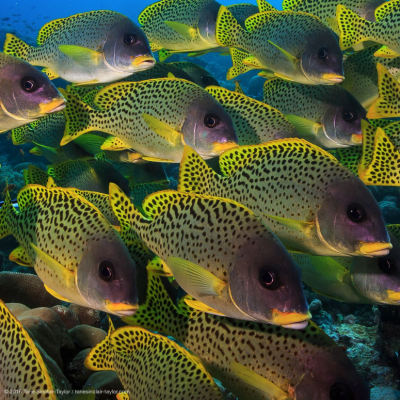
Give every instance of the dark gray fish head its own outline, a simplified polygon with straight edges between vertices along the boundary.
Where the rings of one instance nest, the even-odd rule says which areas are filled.
[[[213,3],[207,5],[202,12],[198,22],[198,27],[200,35],[206,42],[214,44],[217,46],[216,37],[216,22],[218,14],[221,4],[215,1],[211,2]]]
[[[183,70],[189,76],[191,81],[204,88],[211,86],[220,86],[219,82],[214,78],[212,74],[205,69],[198,65],[190,62],[176,62],[171,64]]]
[[[343,59],[343,55],[339,45],[338,39],[330,29],[326,28],[325,30],[312,33],[307,41],[307,45],[301,59],[301,67],[304,74],[312,83],[318,85],[320,84],[331,85],[339,83],[344,80]]]
[[[270,233],[257,238],[251,239],[245,244],[241,246],[238,252],[236,262],[231,271],[229,279],[229,285],[231,298],[237,308],[249,317],[258,321],[280,325],[292,329],[301,329],[306,327],[311,316],[308,310],[308,305],[303,291],[300,268],[293,260],[282,244]]]
[[[189,145],[204,158],[209,158],[218,156],[228,149],[238,146],[238,140],[231,117],[215,99],[206,92],[204,95],[192,101],[189,107],[187,116],[182,128],[185,144]]]
[[[18,118],[29,120],[33,120],[44,116],[48,114],[62,110],[65,106],[66,101],[62,95],[52,83],[46,75],[26,62],[21,60],[20,62],[13,62],[0,69],[0,102],[7,113]]]
[[[151,68],[156,64],[147,38],[141,29],[133,22],[128,18],[124,18],[114,25],[107,38],[103,50],[105,62],[110,68],[122,73],[133,73]]]
[[[368,386],[356,370],[354,366],[342,348],[335,346],[320,352],[314,352],[305,357],[305,365],[306,373],[299,384],[295,387],[295,400],[370,400],[370,391]],[[305,341],[312,340],[312,336]]]
[[[366,111],[356,98],[344,89],[336,86],[332,92],[331,104],[326,110],[322,119],[322,123],[325,134],[328,140],[332,142],[332,146],[339,147],[347,147],[353,145],[360,145],[362,141],[362,136],[361,121],[366,118]]]
[[[367,259],[359,257],[354,258],[351,268],[351,274],[353,283],[356,290],[369,299],[374,302],[379,303],[396,305],[400,305],[400,243],[393,234],[389,230],[390,241],[393,246],[388,255],[382,257]]]
[[[122,240],[115,231],[113,235],[101,233],[94,234],[86,243],[84,252],[77,269],[77,284],[78,290],[81,295],[93,308],[123,317],[132,315],[138,310],[138,297],[136,285],[136,277],[137,275],[136,266]]]
[[[378,204],[371,193],[358,177],[351,176],[346,179],[337,179],[326,188],[325,197],[317,213],[316,220],[316,226],[319,238],[328,248],[342,254],[367,257],[377,257],[387,255],[392,247],[384,222],[381,210]]]
[[[387,1],[385,0],[375,0],[367,2],[366,8],[366,12],[365,16],[363,16],[367,21],[376,22],[375,13],[376,8],[380,6]]]

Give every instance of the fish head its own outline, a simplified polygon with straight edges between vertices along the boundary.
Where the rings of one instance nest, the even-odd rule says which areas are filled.
[[[48,114],[62,110],[65,106],[66,101],[62,95],[52,83],[46,75],[29,64],[25,62],[7,64],[0,72],[0,85],[1,89],[0,96],[0,105],[4,112],[15,119],[31,121],[44,116]]]
[[[205,88],[209,86],[220,86],[219,82],[206,70],[203,68],[195,64],[189,63],[185,63],[189,65],[187,66],[189,67],[183,69],[184,71],[185,72],[189,75],[193,82],[202,87]]]
[[[333,346],[325,350],[318,352],[314,352],[309,355],[305,354],[304,361],[305,374],[299,384],[296,385],[294,398],[297,400],[370,400],[370,391],[368,386],[357,371],[354,366],[341,347]],[[312,333],[310,338],[305,338],[305,342],[312,341]],[[316,329],[317,327],[309,327]],[[321,349],[325,347],[321,346]]]
[[[215,47],[217,47],[216,34],[216,23],[219,10],[221,5],[218,2],[214,1],[206,5],[208,6],[204,8],[200,16],[198,23],[198,28],[200,36],[208,43],[215,44]]]
[[[390,240],[393,247],[387,256],[373,258],[355,257],[351,267],[351,275],[354,286],[359,293],[376,303],[390,304],[395,305],[400,305],[400,243],[393,234],[389,232]]]
[[[304,74],[311,83],[317,85],[321,84],[332,85],[342,82],[344,80],[343,59],[343,55],[339,45],[338,41],[333,32],[328,29],[325,29],[317,34],[314,33],[308,38],[306,47],[301,58],[301,68]]]
[[[116,24],[110,32],[103,47],[103,56],[106,64],[109,68],[122,73],[132,73],[152,68],[156,62],[151,51],[148,39],[140,28],[134,23],[130,19],[126,18]]]
[[[250,319],[282,326],[292,329],[301,329],[306,327],[311,316],[308,310],[308,304],[303,292],[300,269],[283,246],[271,233],[255,238],[249,239],[246,244],[242,245],[238,251],[236,261],[230,273],[229,280],[229,289],[231,298],[236,307]]]
[[[182,128],[183,139],[185,143],[193,148],[204,158],[209,158],[218,156],[228,149],[238,146],[238,139],[230,116],[217,101],[212,96],[207,94],[192,101],[189,107],[187,115]]]
[[[111,235],[106,235],[102,233],[97,233],[88,239],[82,256],[77,269],[76,282],[78,290],[82,297],[94,308],[100,310],[122,317],[133,315],[138,310],[138,297],[136,285],[136,266],[123,242],[116,233]]]
[[[374,257],[387,255],[392,247],[389,236],[384,223],[381,210],[371,193],[358,177],[350,176],[345,179],[336,178],[326,189],[324,197],[316,216],[316,225],[318,236],[322,243],[339,255]]]
[[[354,145],[361,145],[362,141],[361,119],[366,119],[366,111],[356,98],[342,88],[337,87],[333,94],[329,107],[326,110],[322,119],[322,123],[325,135],[332,143],[332,148],[339,147],[346,147]]]

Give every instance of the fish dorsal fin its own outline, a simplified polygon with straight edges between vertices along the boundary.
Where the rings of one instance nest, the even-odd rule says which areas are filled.
[[[27,267],[33,267],[33,263],[31,258],[27,252],[23,247],[19,246],[10,253],[9,257],[10,261],[12,261],[18,264],[19,265]]]
[[[47,188],[54,188],[58,187],[53,178],[51,177],[49,177],[46,185]]]
[[[166,191],[158,192],[154,193],[147,196],[142,205],[143,209],[148,216],[153,219],[167,209],[167,208],[172,202],[174,203],[179,202],[180,199],[188,196],[188,195],[172,190],[164,190]]]
[[[280,11],[274,10],[276,11],[271,11],[261,12],[253,15],[249,17],[245,20],[245,26],[247,30],[247,31],[252,32],[257,29],[261,28],[264,24],[268,23],[269,19],[273,17],[278,14],[282,14],[286,13],[287,14],[292,13],[292,11]]]
[[[245,95],[244,94],[244,93],[243,89],[240,84],[240,81],[236,80],[238,81],[235,81],[235,92],[241,94]]]
[[[139,25],[143,25],[150,19],[164,10],[174,2],[176,0],[161,0],[146,7],[140,14],[138,18]]]
[[[283,0],[282,5],[282,9],[285,10],[292,10],[296,7],[303,3],[304,0]]]
[[[22,211],[32,204],[39,202],[47,198],[47,195],[45,186],[47,183],[48,176],[46,182],[43,186],[35,184],[30,184],[21,189],[17,196],[17,199],[20,211]]]
[[[109,85],[102,89],[95,95],[94,99],[94,103],[98,109],[102,110],[106,110],[110,108],[115,102],[128,95],[132,90],[139,82],[119,82],[121,83],[116,83]]]
[[[375,9],[375,16],[376,22],[379,22],[387,16],[387,15],[396,10],[398,10],[399,6],[399,1],[397,0],[393,0],[384,3]]]
[[[289,394],[285,392],[272,382],[266,378],[265,378],[248,368],[236,362],[232,362],[230,366],[233,373],[244,382],[260,390],[266,394],[266,398],[273,400],[290,400]]]
[[[266,1],[264,0],[257,0],[257,5],[260,13],[265,12],[273,11],[277,11],[278,10]]]
[[[62,19],[57,19],[49,22],[44,25],[40,30],[37,37],[37,45],[42,46],[51,35],[57,30],[63,26],[68,18],[60,18]]]
[[[359,166],[362,156],[362,146],[351,146],[346,148],[340,148],[336,149],[336,156],[339,162],[351,171],[356,175],[358,175]]]
[[[327,157],[337,162],[336,158],[331,154],[317,146],[302,139],[292,138],[282,139],[258,145],[241,146],[233,149],[228,150],[220,156],[220,166],[221,170],[225,176],[229,176],[244,166],[249,162],[260,157],[265,157],[269,152],[273,157],[274,153],[288,151],[296,152],[300,149],[309,151],[313,155],[318,155],[322,157]]]

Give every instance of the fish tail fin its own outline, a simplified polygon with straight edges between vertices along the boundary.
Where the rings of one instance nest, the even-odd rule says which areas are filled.
[[[29,51],[31,47],[23,41],[17,37],[12,34],[8,33],[6,35],[6,39],[4,43],[4,45],[3,52],[6,54],[15,56],[21,59],[26,60]]]
[[[34,125],[35,125],[40,121],[36,121],[34,122],[12,130],[12,140],[14,145],[19,145],[27,143],[31,143],[33,141],[33,137]]]
[[[146,299],[144,303],[140,305],[139,310],[132,316],[121,319],[126,323],[133,326],[138,326],[146,329],[155,331],[177,338],[177,332],[181,323],[184,325],[188,318],[188,315],[180,312],[172,300],[163,282],[166,278],[161,278],[160,274],[155,271],[158,266],[152,267],[152,263],[158,263],[159,261],[157,256],[155,259],[150,261],[147,268],[147,284]]]
[[[362,18],[354,12],[339,4],[337,7],[337,12],[336,17],[340,32],[340,46],[343,51],[358,44],[368,40],[372,39],[371,34],[371,26],[374,24]]]
[[[1,239],[11,234],[12,232],[8,223],[9,215],[12,214],[16,213],[16,212],[12,204],[10,195],[8,191],[7,192],[5,196],[5,200],[1,208],[0,209],[0,239]]]
[[[400,115],[400,84],[383,65],[378,63],[377,65],[378,77],[378,86],[379,98],[368,108],[367,118],[372,119],[399,117]]]
[[[221,6],[217,17],[216,28],[216,39],[218,44],[223,47],[233,47],[240,46],[244,41],[246,32],[240,25],[228,8],[224,6]]]
[[[74,140],[85,133],[96,130],[92,123],[93,122],[92,117],[95,115],[96,111],[86,104],[78,99],[74,96],[63,89],[59,88],[60,92],[63,94],[67,101],[64,113],[66,120],[66,124],[63,138],[60,144],[62,146]]]
[[[253,69],[254,69],[254,67],[243,63],[243,61],[247,59],[250,55],[250,54],[244,51],[235,48],[231,48],[230,53],[232,61],[233,66],[228,70],[227,75],[227,80],[231,80],[232,79]]]
[[[207,195],[213,195],[211,188],[215,182],[222,178],[216,173],[206,163],[190,146],[185,146],[179,170],[178,191],[185,193],[191,193]]]

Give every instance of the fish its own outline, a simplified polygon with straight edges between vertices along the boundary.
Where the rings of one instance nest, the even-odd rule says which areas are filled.
[[[239,202],[259,216],[263,221],[289,249],[315,255],[338,256],[350,256],[354,255],[372,257],[387,255],[392,246],[383,219],[381,210],[370,192],[360,179],[339,163],[332,155],[318,147],[302,139],[291,138],[278,140],[259,145],[243,146],[225,152],[219,159],[219,165],[223,175],[216,174],[193,149],[186,146],[179,171],[178,191],[226,198]]]
[[[317,0],[284,0],[282,4],[283,10],[290,10],[296,12],[305,12],[319,17],[324,24],[328,26],[338,35],[341,34],[336,20],[337,6],[340,4],[351,10],[359,16],[373,22],[375,21],[375,9],[383,4],[386,0],[326,0],[322,3]]]
[[[277,79],[272,79],[265,82],[263,90],[263,102],[280,111],[296,128],[299,136],[323,148],[328,149],[360,145],[362,141],[361,120],[366,118],[366,111],[354,96],[338,85],[334,86],[322,85],[318,86],[304,85]]]
[[[9,192],[13,191],[14,190],[16,185],[14,184],[6,184],[5,188],[3,189],[2,194],[4,196]]]
[[[303,329],[311,318],[303,291],[298,267],[292,260],[286,250],[265,225],[248,209],[236,202],[215,197],[180,193],[170,190],[155,193],[148,196],[142,205],[145,216],[136,208],[116,185],[110,183],[110,202],[114,212],[120,221],[122,239],[131,243],[130,235],[138,236],[149,249],[159,256],[167,275],[173,275],[182,288],[198,300],[198,307],[229,317],[281,325],[293,329]]]
[[[15,211],[8,194],[0,211],[0,238],[13,234],[19,244],[21,257],[30,263],[50,294],[59,299],[121,316],[128,316],[137,311],[138,303],[136,284],[136,265],[132,260],[126,247],[118,233],[97,208],[78,195],[59,188],[48,188],[37,185],[28,185],[21,190],[17,197],[20,212]]]
[[[198,65],[194,63],[181,61],[182,62],[175,62],[170,64],[180,69],[190,76],[190,80],[200,86],[204,88],[211,86],[220,86],[219,82],[205,69]]]
[[[30,151],[30,153],[39,156],[46,158],[51,164],[57,164],[73,160],[77,160],[83,158],[91,157],[91,155],[84,150],[73,142],[69,142],[66,146],[61,147],[53,148],[47,146],[36,144]]]
[[[180,162],[184,144],[194,146],[204,158],[212,158],[237,145],[238,140],[230,117],[218,102],[202,88],[189,81],[171,78],[133,82],[117,83],[106,87],[98,92],[93,100],[97,111],[62,90],[69,103],[64,114],[67,122],[61,146],[83,134],[95,130],[107,133],[114,136],[103,144],[102,150],[118,150],[135,149],[139,157],[149,161],[168,162]]]
[[[322,23],[319,18],[306,13],[295,13],[291,11],[269,11],[255,14],[245,20],[246,29],[242,28],[229,10],[221,5],[216,24],[216,38],[219,45],[225,47],[238,48],[250,54],[242,61],[241,65],[245,65],[248,69],[257,69],[268,70],[278,77],[288,80],[310,85],[332,85],[343,81],[343,56],[336,37],[333,32]]]
[[[211,376],[206,370],[199,359],[175,342],[168,338],[141,328],[127,326],[114,330],[110,329],[106,338],[91,349],[85,360],[85,367],[93,371],[115,370],[130,399],[141,400],[159,400],[163,399],[174,400],[190,399],[197,400],[223,400],[224,397]],[[145,373],[146,379],[141,378]]]
[[[65,106],[65,99],[57,89],[50,81],[47,76],[26,62],[15,57],[0,53],[0,80],[1,84],[0,103],[0,133],[28,124],[49,114],[62,110]]]
[[[119,185],[126,195],[130,193],[129,182],[112,164],[105,160],[97,160],[90,157],[85,159],[73,160],[66,161],[49,167],[47,172],[49,176],[53,178],[57,187],[70,188],[70,187],[86,191],[91,191],[108,194],[109,184],[112,182]]]
[[[400,20],[400,0],[393,0],[384,3],[375,9],[375,18],[376,22],[371,22],[361,17],[340,3],[337,7],[337,12],[336,16],[340,32],[340,45],[343,50],[366,41],[372,41],[383,45],[379,50],[375,52],[375,56],[392,58],[400,56],[400,42],[398,33],[396,28]]]
[[[343,350],[317,326],[311,322],[304,330],[290,331],[279,326],[275,326],[217,316],[196,310],[191,305],[196,302],[187,296],[179,300],[177,306],[173,303],[159,276],[149,269],[146,301],[134,316],[122,319],[126,323],[155,331],[173,337],[192,353],[199,357],[207,371],[215,378],[219,380],[226,389],[239,399],[268,400],[274,399],[319,400],[345,399],[370,400],[369,388]]]
[[[10,17],[5,17],[0,19],[2,20],[0,21],[9,21],[10,19]]]
[[[344,62],[344,68],[346,79],[340,85],[353,95],[366,110],[379,97],[378,86],[378,80],[377,63],[378,63],[384,66],[396,80],[400,79],[400,58],[388,58],[376,57],[374,56],[375,52],[379,50],[380,45],[376,45],[360,51],[358,51],[348,56]]]
[[[294,126],[287,120],[283,114],[276,109],[266,104],[246,96],[237,92],[233,92],[224,88],[213,86],[209,86],[206,90],[221,104],[232,119],[235,131],[238,137],[239,145],[247,145],[264,143],[273,140],[298,136],[297,132]]]
[[[76,84],[91,84],[111,82],[122,79],[136,72],[153,67],[155,63],[147,38],[137,25],[125,16],[113,11],[101,10],[78,14],[65,18],[54,20],[44,25],[39,32],[37,39],[38,47],[30,46],[12,34],[7,34],[4,46],[4,53],[13,55],[27,61],[33,65],[44,67],[43,71],[52,79],[59,77]]]
[[[216,0],[162,0],[146,7],[140,14],[138,18],[139,23],[143,31],[148,38],[153,51],[164,49],[173,50],[182,52],[207,50],[218,46],[215,37],[215,23],[220,5]]]

